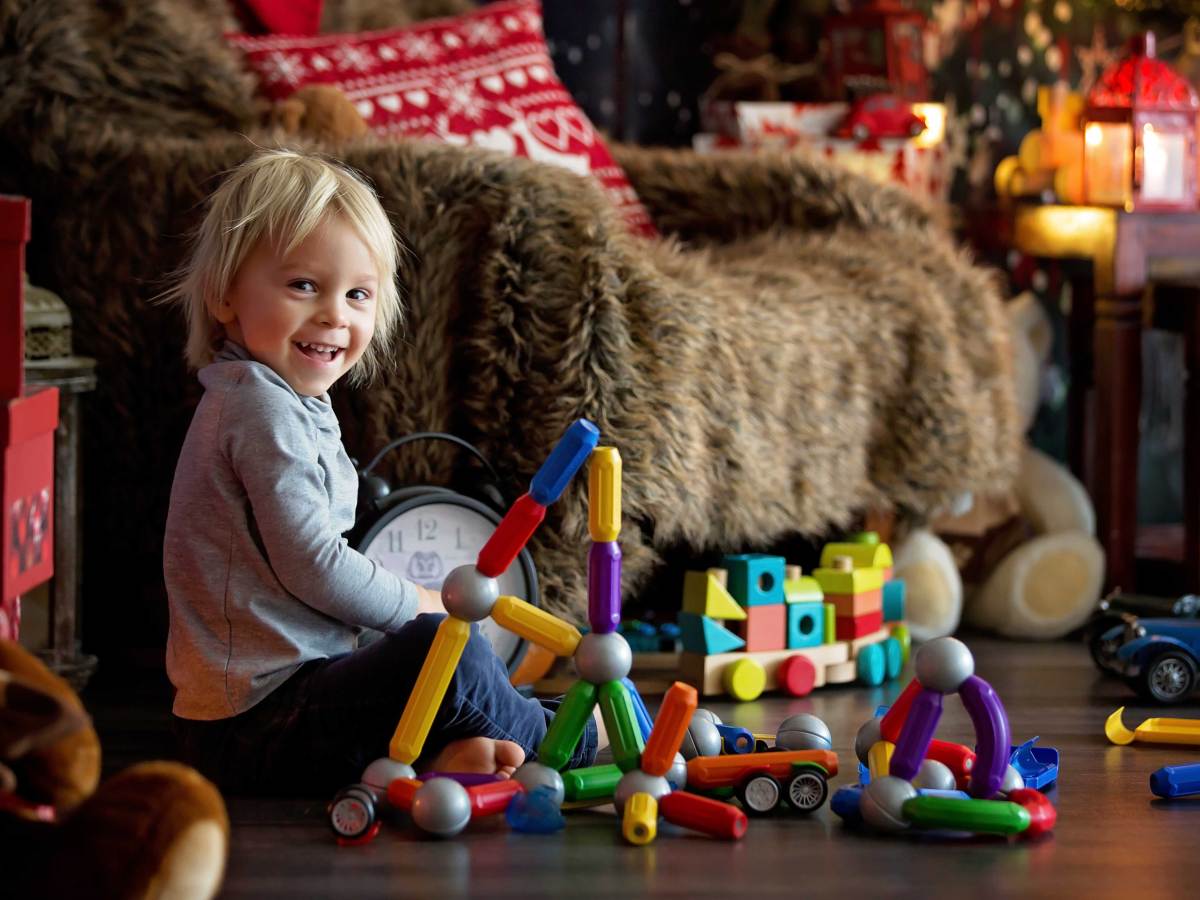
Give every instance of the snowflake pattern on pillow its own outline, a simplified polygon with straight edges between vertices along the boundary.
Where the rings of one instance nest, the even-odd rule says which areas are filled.
[[[227,36],[259,79],[261,92],[270,100],[282,100],[304,85],[327,84],[339,87],[353,103],[374,132],[381,135],[432,139],[452,144],[479,146],[556,165],[598,179],[634,234],[657,235],[652,220],[596,130],[556,76],[544,39],[540,4],[531,0],[514,0],[489,5],[462,16],[428,21],[404,28],[354,34],[250,36],[235,33]]]

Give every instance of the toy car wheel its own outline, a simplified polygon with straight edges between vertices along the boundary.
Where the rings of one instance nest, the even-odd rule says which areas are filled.
[[[816,771],[806,770],[794,774],[787,783],[787,799],[792,808],[798,813],[809,813],[821,807],[826,801],[828,794],[828,786],[826,778]]]
[[[921,134],[925,129],[924,123],[920,122],[912,122],[909,127],[909,134],[911,137],[915,137]]]
[[[851,130],[851,135],[855,140],[862,141],[866,140],[870,135],[870,131],[866,125],[860,122],[854,125]]]
[[[1140,691],[1146,697],[1157,702],[1166,704],[1178,702],[1190,695],[1196,683],[1196,664],[1189,658],[1180,652],[1168,651],[1162,653],[1146,664],[1141,676]]]
[[[339,837],[353,840],[366,835],[376,821],[376,806],[374,796],[361,785],[352,785],[337,792],[328,808],[330,825],[335,834]]]
[[[782,796],[782,788],[778,781],[769,775],[762,774],[752,776],[743,783],[737,792],[737,796],[747,814],[758,816],[767,815],[777,808]]]

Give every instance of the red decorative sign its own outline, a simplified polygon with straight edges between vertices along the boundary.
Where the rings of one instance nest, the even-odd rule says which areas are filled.
[[[3,548],[0,575],[0,638],[15,639],[18,635],[20,615],[19,596],[53,576],[53,483],[54,433],[58,420],[58,389],[49,387],[26,395],[23,378],[24,346],[23,299],[24,246],[29,236],[29,202],[25,199],[0,196],[0,449],[3,455],[2,481],[0,485],[0,516]]]

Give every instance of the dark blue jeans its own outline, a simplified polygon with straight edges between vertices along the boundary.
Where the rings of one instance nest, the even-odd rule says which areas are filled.
[[[173,720],[184,757],[226,792],[324,797],[342,786],[359,781],[367,764],[387,754],[390,741],[442,617],[426,614],[351,654],[305,663],[290,679],[249,710],[231,718],[212,721]],[[477,627],[473,630],[427,739],[418,768],[455,740],[478,736],[515,741],[533,760],[558,702],[524,698],[510,685],[505,668]],[[570,768],[592,764],[597,752],[597,733],[592,720],[569,763]]]

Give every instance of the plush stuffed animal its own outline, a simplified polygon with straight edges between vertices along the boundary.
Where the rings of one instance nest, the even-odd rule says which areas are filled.
[[[338,143],[366,135],[370,131],[367,123],[354,105],[339,88],[331,85],[310,85],[299,89],[286,99],[275,103],[270,112],[271,123],[291,134],[301,134],[324,141]]]
[[[1060,637],[1082,625],[1098,605],[1106,560],[1096,537],[1094,510],[1085,489],[1060,463],[1028,445],[1023,452],[1019,474],[1011,492],[974,498],[972,503],[911,534],[896,547],[894,571],[907,585],[906,612],[912,636],[921,641],[952,633],[961,620],[1015,639],[1048,639]],[[1049,322],[1036,298],[1027,293],[1009,303],[1018,405],[1026,431],[1047,391],[1046,371],[1052,340]]]
[[[89,718],[71,687],[15,642],[0,640],[0,835],[5,857],[0,881],[4,897],[81,897],[126,900],[157,898],[211,898],[221,885],[228,846],[229,826],[224,804],[216,788],[191,768],[174,762],[146,762],[131,767],[100,784],[100,746]]]

